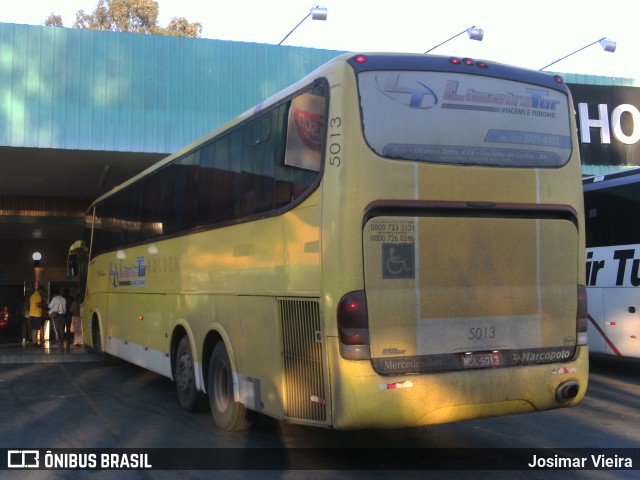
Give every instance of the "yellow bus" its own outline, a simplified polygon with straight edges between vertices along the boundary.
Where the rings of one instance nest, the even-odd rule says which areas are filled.
[[[465,58],[394,54],[349,54],[339,57],[200,140],[151,167],[95,201],[88,211],[84,238],[75,244],[70,260],[80,275],[85,342],[106,358],[118,357],[174,379],[182,407],[190,411],[209,407],[217,426],[227,430],[247,428],[256,412],[289,422],[340,429],[410,427],[577,405],[587,389],[588,366],[582,189],[572,99],[561,77]]]

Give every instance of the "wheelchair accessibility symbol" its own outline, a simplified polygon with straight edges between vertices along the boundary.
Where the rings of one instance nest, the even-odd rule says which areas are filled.
[[[404,279],[415,278],[415,252],[414,243],[382,244],[382,245],[382,267],[383,279]]]

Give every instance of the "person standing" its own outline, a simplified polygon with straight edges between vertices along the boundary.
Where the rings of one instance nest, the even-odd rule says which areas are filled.
[[[56,288],[52,293],[54,294],[48,306],[48,312],[52,322],[55,335],[55,343],[52,345],[59,345],[62,349],[64,346],[64,335],[66,312],[66,299],[61,295]]]
[[[40,284],[29,299],[29,316],[31,327],[31,332],[32,342],[34,346],[38,346],[38,332],[40,332],[40,341],[42,346],[44,346],[44,336],[42,331],[44,310],[43,308],[44,292],[44,287]]]
[[[30,300],[29,302],[30,295],[26,294],[21,302],[18,310],[18,314],[21,322],[22,344],[26,345],[27,341],[31,342],[31,331],[29,314],[30,306]]]

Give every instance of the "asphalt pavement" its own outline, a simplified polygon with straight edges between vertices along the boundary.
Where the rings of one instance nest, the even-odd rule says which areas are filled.
[[[30,342],[23,343],[18,340],[12,339],[10,340],[0,341],[0,365],[5,364],[55,363],[70,362],[93,362],[97,360],[97,356],[90,350],[83,346],[72,345],[68,348],[61,348],[53,344],[47,339],[43,345],[34,345]]]

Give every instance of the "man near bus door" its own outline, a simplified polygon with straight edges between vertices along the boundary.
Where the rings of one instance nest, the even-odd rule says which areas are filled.
[[[66,312],[66,299],[61,295],[57,289],[53,291],[54,295],[48,306],[49,308],[48,312],[52,322],[56,341],[55,341],[54,345],[59,345],[62,349],[64,346],[64,335]]]
[[[40,343],[44,346],[44,337],[42,329],[44,312],[43,307],[44,297],[44,288],[41,284],[31,295],[29,298],[29,316],[31,327],[31,335],[33,346],[38,346],[38,332],[40,332]]]
[[[67,342],[67,346],[72,345],[74,338],[72,326],[72,313],[71,308],[74,298],[70,293],[70,289],[66,288],[63,291],[63,296],[65,300],[66,304],[66,309],[64,323],[64,332],[63,339]]]

